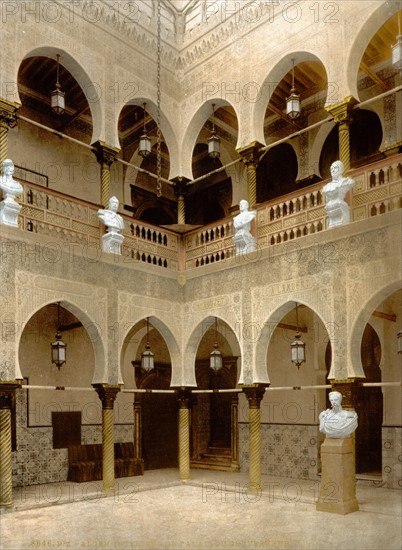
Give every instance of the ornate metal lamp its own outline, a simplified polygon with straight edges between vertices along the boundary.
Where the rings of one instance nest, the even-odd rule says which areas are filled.
[[[401,21],[401,11],[399,11],[398,16],[398,34],[396,38],[396,43],[392,47],[392,64],[397,70],[402,70],[402,44]],[[402,2],[400,2],[400,9],[402,6]]]
[[[288,96],[286,100],[287,112],[287,116],[293,120],[300,116],[301,110],[300,95],[295,88],[294,81],[294,59],[291,60],[293,65],[292,70],[292,86],[289,97]]]
[[[144,124],[143,133],[140,138],[138,154],[145,158],[151,153],[151,141],[147,134],[146,125],[146,103],[143,104],[144,112]]]
[[[291,348],[291,361],[299,368],[302,363],[305,362],[305,343],[301,341],[301,336],[299,331],[298,312],[298,305],[296,301],[296,329],[295,340],[290,344]]]
[[[212,104],[213,112],[213,124],[211,137],[208,140],[208,155],[212,158],[219,158],[220,156],[220,138],[216,135],[215,126],[214,110],[215,104]]]
[[[210,368],[216,373],[222,366],[222,355],[218,348],[217,337],[218,332],[217,331],[217,319],[215,316],[215,337],[214,350],[211,352],[210,357]]]
[[[56,365],[60,371],[61,366],[66,362],[66,344],[61,340],[60,323],[60,302],[57,302],[58,308],[57,327],[56,336],[55,334],[56,341],[51,344],[51,355],[52,363],[56,364]]]
[[[64,113],[65,109],[65,93],[61,90],[59,80],[59,63],[60,55],[58,54],[56,55],[57,61],[57,74],[55,88],[51,93],[51,107],[54,113],[60,115]]]
[[[142,354],[141,365],[143,369],[147,372],[150,372],[154,367],[154,355],[150,348],[149,339],[149,317],[147,317],[147,338],[145,347],[145,351]]]

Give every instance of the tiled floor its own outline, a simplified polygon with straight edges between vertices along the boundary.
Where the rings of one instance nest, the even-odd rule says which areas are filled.
[[[84,548],[88,550],[143,549],[281,549],[396,550],[401,548],[401,491],[389,490],[369,482],[358,482],[357,489],[360,511],[343,516],[315,511],[315,501],[318,495],[318,482],[266,477],[262,478],[262,493],[252,493],[247,474],[202,470],[191,470],[191,480],[185,483],[179,482],[177,469],[147,471],[144,476],[117,479],[114,493],[102,496],[101,482],[75,484],[67,482],[14,489],[14,507],[2,512],[0,519],[0,550],[19,550],[27,548],[79,549]]]

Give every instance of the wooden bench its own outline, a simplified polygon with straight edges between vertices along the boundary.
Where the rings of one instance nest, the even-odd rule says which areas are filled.
[[[85,445],[72,445],[68,447],[68,456],[69,464],[67,480],[77,482],[93,481],[102,479],[102,444],[89,444]],[[134,444],[130,442],[115,443],[114,447],[115,453],[115,477],[126,477],[139,475],[143,475],[144,471],[143,460],[134,458]]]

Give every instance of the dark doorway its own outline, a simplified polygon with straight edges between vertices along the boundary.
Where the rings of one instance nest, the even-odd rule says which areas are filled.
[[[380,474],[382,470],[382,437],[381,437],[383,413],[383,396],[381,387],[365,387],[359,389],[356,398],[356,411],[358,415],[358,427],[356,431],[356,472],[363,474]],[[367,382],[381,382],[381,371],[380,367],[381,353],[381,348],[380,341],[376,332],[371,325],[367,324],[363,335],[361,347],[361,355],[362,363]]]
[[[177,418],[178,410],[176,394],[146,393],[141,396],[142,432],[142,455],[144,462],[144,469],[149,470],[165,468],[172,468],[178,466],[178,451]],[[148,389],[170,389],[171,370],[170,365],[166,368],[156,366],[154,370],[141,381],[140,387]]]

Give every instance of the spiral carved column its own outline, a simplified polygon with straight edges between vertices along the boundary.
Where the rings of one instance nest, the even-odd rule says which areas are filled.
[[[179,457],[179,470],[180,480],[185,481],[190,480],[190,392],[185,388],[180,388],[178,391],[179,415],[178,421],[179,425],[178,435]]]
[[[242,157],[244,163],[247,167],[247,176],[248,198],[249,206],[252,207],[257,203],[257,174],[256,172],[259,160],[259,150],[263,145],[255,140],[249,145],[243,148],[237,149],[238,154]]]
[[[102,141],[98,141],[94,144],[95,150],[95,155],[97,160],[101,167],[101,203],[104,208],[108,208],[108,205],[110,197],[110,172],[111,166],[120,150],[120,149],[113,147],[108,145]]]
[[[175,194],[177,198],[177,224],[182,225],[186,223],[185,202],[185,197],[188,191],[187,184],[189,180],[183,177],[178,177],[171,180],[174,182],[174,188]]]
[[[110,386],[106,384],[94,384],[94,386],[102,403],[102,476],[103,480],[102,485],[102,491],[106,492],[114,490],[115,481],[114,468],[114,412],[113,410],[114,404],[117,394],[120,390],[120,386]]]
[[[0,98],[0,165],[8,156],[8,132],[9,128],[15,127],[17,123],[17,117],[16,112],[20,106],[19,104],[11,102],[5,100]]]
[[[20,382],[11,383],[9,382],[0,382],[0,506],[11,506],[13,502],[12,485],[12,415],[11,411],[15,398],[15,389],[21,386]]]
[[[347,173],[350,168],[350,135],[351,113],[354,106],[358,103],[356,99],[351,96],[349,96],[339,103],[335,105],[327,106],[326,109],[333,117],[335,122],[338,126],[339,152],[339,160],[341,160],[345,168],[345,173]]]
[[[260,384],[254,384],[247,386],[243,386],[243,390],[249,402],[249,458],[250,462],[249,471],[250,492],[257,492],[261,490],[261,417],[260,404],[265,392],[265,387]]]

